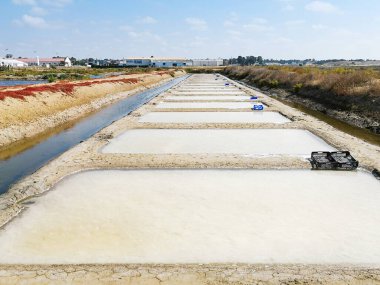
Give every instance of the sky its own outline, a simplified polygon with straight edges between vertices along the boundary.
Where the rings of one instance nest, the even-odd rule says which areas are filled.
[[[346,58],[380,59],[380,0],[241,0],[4,0],[0,0],[0,58],[9,52],[16,57],[31,57],[72,56],[78,58],[122,58],[143,56],[201,58],[227,58],[250,55],[279,59],[301,59],[310,58],[321,59]]]

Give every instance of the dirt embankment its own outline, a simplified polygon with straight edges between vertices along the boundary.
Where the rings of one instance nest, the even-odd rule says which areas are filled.
[[[366,128],[376,133],[380,133],[380,72],[370,69],[345,69],[341,68],[335,69],[327,69],[300,67],[228,67],[222,72],[227,76],[233,79],[240,80],[246,83],[257,87],[276,95],[285,100],[299,103],[314,110],[320,111],[330,116],[344,121],[348,123],[362,128]]]
[[[30,138],[64,124],[82,117],[91,112],[115,101],[155,85],[171,79],[175,76],[183,75],[182,71],[174,72],[169,70],[149,73],[134,74],[101,79],[70,82],[61,81],[56,83],[21,87],[5,88],[0,88],[0,150],[5,149],[14,143],[26,138]]]

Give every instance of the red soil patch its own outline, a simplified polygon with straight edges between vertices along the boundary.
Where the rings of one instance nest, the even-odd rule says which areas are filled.
[[[28,86],[24,88],[15,90],[8,90],[2,91],[0,88],[0,100],[4,100],[7,97],[15,98],[24,100],[26,96],[34,96],[38,93],[47,92],[59,92],[63,93],[67,95],[72,95],[76,87],[92,86],[95,85],[107,83],[116,83],[135,84],[142,80],[135,78],[127,78],[125,79],[109,79],[96,81],[74,82],[68,82],[62,81],[57,83],[51,84],[42,85],[34,86]]]
[[[161,76],[169,74],[171,72],[164,71],[160,71],[156,73],[156,74]]]

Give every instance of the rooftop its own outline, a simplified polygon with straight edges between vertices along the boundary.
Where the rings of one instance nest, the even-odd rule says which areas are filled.
[[[144,60],[161,61],[186,61],[190,59],[182,58],[173,58],[155,57],[129,57],[125,59],[128,60]]]
[[[46,62],[61,62],[65,61],[66,58],[62,57],[58,58],[39,58],[39,62],[41,63]],[[37,62],[37,58],[19,58],[21,59],[16,59],[18,60],[27,63],[33,63]]]

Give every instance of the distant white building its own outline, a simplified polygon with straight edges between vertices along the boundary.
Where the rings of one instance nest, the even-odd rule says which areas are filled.
[[[155,67],[181,67],[192,66],[192,61],[184,58],[152,58],[152,66]]]
[[[0,66],[3,67],[26,67],[29,66],[25,63],[21,61],[9,58],[0,58]]]
[[[122,61],[121,65],[129,67],[181,67],[190,66],[192,65],[192,61],[185,58],[161,58],[151,57],[149,58],[139,57],[137,58],[128,58]]]
[[[268,62],[264,64],[267,66],[281,66],[284,65],[278,62]]]
[[[128,58],[124,60],[122,60],[121,64],[122,66],[133,67],[147,67],[151,66],[151,62],[152,64],[151,58]]]
[[[223,59],[196,59],[192,60],[184,58],[161,58],[151,57],[147,58],[141,57],[135,58],[128,58],[122,61],[121,64],[122,66],[133,67],[176,67],[199,66],[223,66]]]
[[[71,67],[72,65],[71,60],[67,57],[63,57],[45,58],[41,58],[35,57],[37,58],[19,58],[18,60],[23,62],[27,64],[29,66],[40,66],[47,67],[56,66],[60,66]]]
[[[193,59],[192,62],[193,62],[193,66],[223,66],[223,59]]]

